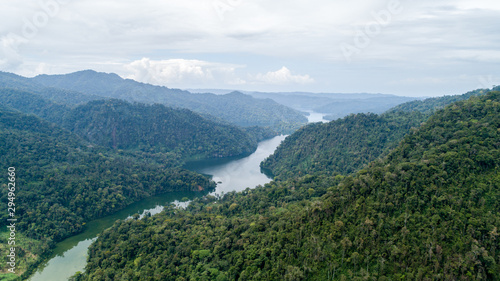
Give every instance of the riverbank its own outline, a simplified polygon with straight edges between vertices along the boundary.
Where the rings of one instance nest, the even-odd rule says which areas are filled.
[[[34,275],[28,281],[44,281],[49,280],[53,281],[66,280],[78,271],[83,271],[86,263],[87,248],[101,231],[112,226],[115,221],[125,219],[135,214],[143,214],[147,212],[154,214],[160,212],[164,206],[172,203],[179,204],[186,199],[191,200],[198,196],[202,196],[208,193],[192,193],[188,194],[175,192],[149,198],[140,201],[112,215],[88,223],[84,232],[58,243],[50,258],[40,265]],[[233,159],[228,162],[223,160],[205,161],[187,167],[194,171],[213,176],[213,180],[220,181],[213,194],[219,194],[243,190],[247,187],[252,187],[269,182],[271,179],[261,173],[259,165],[261,161],[272,153],[286,136],[279,136],[268,140],[260,142],[256,151],[248,157]]]

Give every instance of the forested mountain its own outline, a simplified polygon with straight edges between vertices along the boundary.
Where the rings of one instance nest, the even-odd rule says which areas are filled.
[[[480,96],[485,94],[490,91],[496,91],[500,90],[500,85],[491,90],[487,89],[478,89],[464,94],[458,95],[454,95],[432,98],[428,98],[424,100],[418,100],[405,103],[398,105],[388,111],[391,112],[404,111],[408,112],[417,111],[424,113],[431,113],[448,105],[454,102],[460,101],[468,99],[473,96]]]
[[[220,124],[206,119],[191,111],[184,109],[174,109],[158,104],[154,105],[134,104],[118,100],[104,100],[94,101],[72,108],[65,105],[57,104],[38,95],[22,91],[7,89],[0,89],[0,102],[24,113],[33,114],[57,124],[94,144],[117,149],[132,149],[150,152],[172,152],[184,159],[191,158],[217,158],[244,155],[253,152],[257,146],[257,141],[269,136],[264,129],[250,128],[244,131],[232,125]]]
[[[217,202],[211,197],[197,201],[185,210],[170,209],[150,218],[118,222],[110,229],[105,231],[91,247],[85,274],[77,274],[75,280],[381,280],[500,280],[500,251],[498,241],[500,222],[500,92],[491,92],[484,96],[456,103],[436,112],[426,123],[409,135],[386,157],[376,161],[354,175],[346,176],[308,175],[238,193],[232,193]]]
[[[200,190],[213,188],[214,184],[204,177],[195,173],[177,168],[178,163],[175,157],[118,151],[114,151],[92,146],[87,142],[54,124],[42,120],[38,117],[0,108],[0,170],[7,171],[8,167],[14,167],[16,171],[15,209],[17,218],[21,218],[16,224],[16,230],[19,234],[38,241],[34,249],[32,242],[24,244],[20,238],[17,245],[23,254],[17,256],[18,272],[26,271],[27,263],[36,262],[52,243],[79,232],[87,221],[116,211],[140,199],[153,195],[170,191],[187,190]],[[4,229],[7,222],[8,211],[0,213],[0,227]],[[0,193],[1,202],[7,202],[8,190],[5,183]],[[0,243],[2,249],[9,245],[4,241]]]
[[[130,102],[153,103],[159,103],[175,107],[187,108],[199,113],[212,115],[239,126],[254,126],[269,127],[280,133],[290,133],[307,122],[306,118],[297,111],[270,100],[255,99],[250,96],[239,93],[233,93],[225,95],[205,94],[192,94],[186,91],[141,83],[128,79],[123,79],[115,74],[108,74],[87,70],[64,75],[42,75],[32,78],[34,82],[48,86],[74,91],[80,91],[87,94],[126,100]]]
[[[247,155],[257,148],[257,141],[269,136],[269,131],[259,127],[241,128],[208,120],[187,109],[175,109],[160,105],[133,104],[119,100],[99,100],[80,105],[68,105],[44,98],[40,94],[12,89],[0,89],[0,169],[6,171],[8,167],[16,167],[18,190],[16,194],[16,216],[23,219],[16,224],[18,239],[17,273],[26,274],[56,242],[82,231],[86,222],[114,212],[144,198],[165,192],[191,190],[197,192],[214,188],[216,184],[205,177],[179,167],[187,160]],[[7,203],[8,191],[5,185],[0,192],[0,200]],[[0,231],[0,250],[5,250],[7,237]],[[4,230],[8,212],[0,215],[0,227]],[[0,269],[0,280],[4,272]]]
[[[42,97],[61,104],[74,105],[84,103],[94,100],[103,99],[103,97],[92,95],[83,94],[77,90],[73,91],[62,89],[60,88],[48,87],[36,82],[32,79],[23,77],[15,74],[0,71],[0,89],[7,90],[15,90],[38,94]]]
[[[433,112],[456,101],[465,100],[473,96],[483,95],[491,90],[477,90],[462,95],[448,96],[427,99],[423,101],[412,101],[396,107],[381,115],[371,114],[356,114],[324,124],[311,124],[302,128],[287,138],[277,149],[274,154],[261,163],[261,167],[269,171],[279,179],[286,179],[297,175],[319,172],[331,174],[338,174],[347,175],[360,169],[365,165],[381,156],[386,154],[392,149],[398,145],[405,135],[409,133],[411,128],[418,128],[422,122],[426,121]]]
[[[60,104],[45,98],[37,94],[32,93],[20,90],[8,89],[0,89],[0,103],[23,113],[36,115],[41,118],[54,123],[61,125],[65,115],[72,109],[64,104]]]
[[[273,154],[261,163],[261,167],[269,171],[274,175],[276,180],[281,180],[293,177],[318,172],[329,174],[338,174],[345,175],[353,173],[398,145],[405,135],[410,132],[410,128],[417,128],[427,118],[424,114],[417,112],[413,113],[397,112],[383,115],[369,114],[362,114],[352,115],[327,123],[317,123],[306,126],[286,138],[280,145]]]
[[[184,158],[216,158],[238,156],[252,153],[257,147],[257,141],[251,137],[245,132],[233,126],[219,124],[203,118],[197,114],[185,109],[173,109],[157,104],[153,105],[133,104],[118,100],[109,100],[107,101],[94,101],[71,110],[65,117],[63,126],[93,143],[107,147],[123,149],[137,149],[154,152],[173,152]]]
[[[318,93],[296,92],[279,92],[275,93],[257,92],[247,92],[243,92],[254,97],[264,99],[269,98],[279,103],[298,110],[305,111],[313,111],[328,114],[330,120],[343,117],[352,113],[381,113],[399,104],[418,99],[418,98],[396,96],[393,95],[358,93],[345,94],[339,93]]]

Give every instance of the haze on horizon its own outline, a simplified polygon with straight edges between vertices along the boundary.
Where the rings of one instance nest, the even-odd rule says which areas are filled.
[[[87,69],[113,73],[142,82],[174,88],[188,88],[235,89],[253,91],[298,91],[348,93],[362,92],[417,96],[433,96],[462,93],[478,88],[488,88],[500,83],[500,31],[500,2],[491,0],[465,1],[413,1],[409,0],[343,1],[315,0],[311,1],[285,0],[267,1],[257,0],[121,1],[114,0],[102,1],[93,0],[77,1],[66,0],[12,1],[0,0],[0,70],[27,76],[67,73]]]

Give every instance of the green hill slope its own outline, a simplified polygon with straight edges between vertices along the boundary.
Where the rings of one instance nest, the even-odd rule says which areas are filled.
[[[11,110],[0,109],[0,170],[7,172],[8,167],[14,167],[16,171],[16,180],[15,204],[16,216],[19,220],[16,224],[16,230],[20,236],[35,240],[26,244],[22,243],[20,238],[17,246],[22,254],[17,257],[18,272],[22,273],[44,253],[53,243],[81,231],[87,221],[112,213],[134,202],[146,197],[171,191],[188,190],[196,191],[213,188],[214,184],[204,177],[195,173],[178,168],[177,158],[166,155],[112,151],[98,147],[93,147],[87,142],[52,123],[47,122],[33,115],[27,115]],[[4,180],[0,194],[0,199],[7,207],[8,188]],[[8,217],[8,211],[0,213],[0,228],[5,229]],[[1,249],[9,245],[2,240]]]
[[[233,126],[219,124],[208,120],[186,109],[172,109],[159,104],[154,105],[132,104],[118,100],[111,100],[107,101],[94,101],[71,110],[66,116],[62,126],[96,144],[111,148],[128,149],[139,149],[144,151],[167,152],[175,153],[184,158],[214,158],[236,156],[249,154],[257,149],[257,142],[245,132]]]
[[[239,93],[233,93],[225,95],[205,94],[192,94],[185,91],[141,83],[128,79],[123,79],[115,74],[108,74],[87,70],[64,75],[42,75],[32,78],[34,82],[48,86],[73,91],[79,91],[87,94],[126,100],[130,102],[153,103],[159,103],[174,107],[186,108],[202,114],[209,114],[238,126],[254,126],[269,127],[280,133],[290,133],[307,122],[307,118],[297,111],[277,103],[269,99],[265,100],[255,99],[250,96]]]
[[[139,150],[147,152],[167,152],[174,153],[183,159],[192,158],[214,158],[236,156],[248,154],[256,149],[258,140],[269,136],[255,128],[249,128],[244,131],[232,125],[218,123],[204,118],[195,113],[185,109],[174,109],[161,105],[131,104],[127,102],[118,100],[104,100],[94,101],[72,108],[62,104],[55,103],[36,94],[10,89],[0,89],[0,103],[28,114],[33,114],[51,122],[55,123],[94,144],[110,148],[120,149]]]
[[[362,114],[352,115],[324,124],[312,124],[305,127],[288,137],[277,149],[274,154],[268,157],[260,166],[276,176],[276,179],[286,179],[297,175],[320,172],[324,173],[345,175],[357,171],[370,162],[385,154],[398,145],[405,135],[409,133],[412,128],[418,128],[422,122],[426,121],[433,112],[456,101],[465,100],[473,96],[485,95],[490,90],[477,90],[461,95],[440,97],[427,99],[423,101],[412,101],[396,107],[381,115],[369,114]]]
[[[197,201],[185,211],[172,209],[147,219],[119,222],[103,233],[91,247],[85,275],[76,276],[77,280],[127,280],[146,279],[183,280],[500,280],[498,232],[500,225],[500,92],[491,92],[486,96],[457,103],[435,113],[421,128],[410,134],[385,158],[374,162],[356,174],[344,178],[340,176],[310,175],[236,194],[232,193],[220,201],[209,202]]]

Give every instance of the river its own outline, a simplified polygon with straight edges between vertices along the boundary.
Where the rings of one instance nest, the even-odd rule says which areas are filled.
[[[305,112],[307,112],[310,114],[307,116],[309,123],[321,122],[325,123],[326,122],[330,122],[327,120],[323,118],[328,114],[320,113],[319,113],[312,111],[309,110]]]
[[[123,210],[112,215],[88,223],[84,232],[58,243],[51,258],[47,262],[43,263],[29,280],[34,281],[65,281],[78,271],[83,271],[85,266],[88,247],[96,239],[98,234],[107,228],[111,227],[115,221],[125,219],[134,214],[148,212],[155,214],[161,212],[163,206],[173,203],[177,205],[184,205],[180,200],[184,198],[192,199],[202,194],[191,192],[177,192],[148,198],[133,204]],[[214,181],[219,182],[213,194],[221,194],[233,191],[240,191],[249,187],[253,188],[271,181],[272,180],[261,172],[258,164],[273,152],[286,136],[279,136],[259,143],[257,150],[246,158],[212,161],[206,161],[188,164],[186,168],[205,174],[212,175]]]

